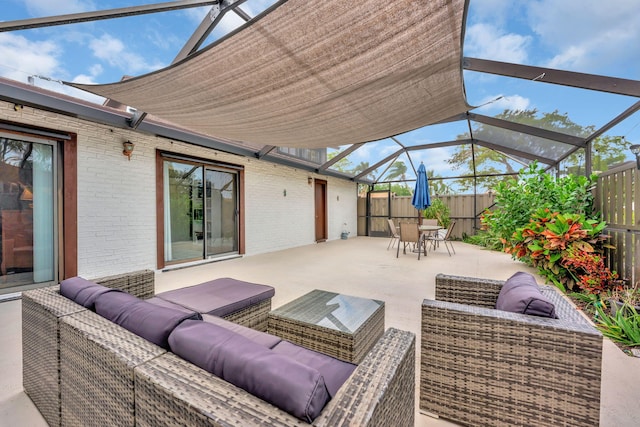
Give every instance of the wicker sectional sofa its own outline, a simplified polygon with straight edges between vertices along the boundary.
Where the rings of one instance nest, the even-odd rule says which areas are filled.
[[[219,378],[63,297],[54,287],[25,293],[23,304],[24,385],[27,392],[50,425],[139,425],[143,426],[176,425],[192,426],[203,425],[302,425],[306,423],[237,387]],[[347,425],[379,425],[412,426],[414,422],[414,408],[415,338],[413,334],[390,328],[374,346],[312,424],[322,426]]]
[[[557,318],[546,318],[504,311],[494,309],[504,281],[438,274],[436,278],[436,300],[424,299],[422,306],[420,409],[465,425],[535,425],[592,426],[599,424],[602,348],[602,335],[569,301],[552,287],[540,286],[541,293],[554,304]]]

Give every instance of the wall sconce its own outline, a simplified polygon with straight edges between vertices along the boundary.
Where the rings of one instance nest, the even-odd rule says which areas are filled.
[[[123,155],[127,156],[130,162],[130,160],[131,156],[134,149],[134,144],[128,140],[124,142],[123,143]]]
[[[313,178],[309,176],[308,179],[308,184],[311,185],[313,181]]]

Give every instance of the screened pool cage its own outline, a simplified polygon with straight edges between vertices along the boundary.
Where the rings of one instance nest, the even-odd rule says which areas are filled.
[[[228,0],[224,1],[178,1],[76,14],[0,22],[0,32],[20,31],[92,21],[137,17],[156,12],[171,13],[177,23],[185,18],[178,11],[203,5],[211,9],[167,68],[115,83],[94,85],[66,83],[105,98],[104,107],[44,95],[35,87],[0,78],[0,99],[59,112],[102,123],[181,140],[192,144],[294,167],[315,176],[333,176],[358,183],[359,204],[359,234],[376,235],[387,232],[377,219],[416,217],[418,212],[391,212],[391,199],[410,197],[419,163],[426,165],[432,195],[460,205],[458,237],[478,229],[478,215],[492,203],[492,192],[497,182],[517,175],[520,170],[536,161],[555,176],[601,174],[626,162],[637,160],[628,148],[635,142],[626,138],[640,127],[640,84],[638,80],[571,71],[464,55],[467,50],[467,22],[481,15],[482,2],[459,0],[433,3],[415,0],[342,2],[337,0],[317,2]],[[469,101],[469,93],[477,94],[488,79],[508,93],[528,92],[532,102],[519,108],[498,108],[508,95]],[[246,23],[222,36],[217,27],[228,14],[240,17]],[[563,101],[576,100],[574,111]],[[619,66],[622,74],[631,67]],[[627,232],[637,233],[635,224]],[[580,115],[585,110],[596,114]]]

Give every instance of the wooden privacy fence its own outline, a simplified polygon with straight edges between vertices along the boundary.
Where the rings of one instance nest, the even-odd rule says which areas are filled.
[[[640,280],[640,216],[635,214],[635,205],[640,202],[640,173],[635,162],[628,162],[601,174],[598,178],[595,193],[594,208],[602,213],[602,219],[608,223],[606,231],[611,237],[609,241],[616,248],[606,251],[607,265],[619,274],[620,278],[628,280],[631,285]],[[369,193],[370,199],[369,209],[367,209],[367,197],[358,197],[358,235],[369,236],[390,237],[387,218],[392,218],[397,225],[400,221],[418,222],[418,212],[411,204],[411,196],[390,196],[388,191]],[[462,195],[438,196],[451,210],[451,220],[457,220],[452,237],[460,239],[464,235],[474,235],[479,225],[479,215],[494,204],[494,194]]]
[[[369,209],[367,213],[367,197],[358,197],[358,235],[380,237],[390,237],[387,218],[393,219],[396,225],[400,222],[418,222],[418,212],[411,204],[412,196],[389,196],[389,191],[370,192],[370,202]],[[471,195],[448,195],[431,197],[440,199],[450,208],[450,218],[457,221],[452,234],[453,238],[460,239],[465,235],[474,235],[479,225],[479,215],[487,208],[494,204],[494,194],[481,194]]]
[[[595,208],[602,213],[602,219],[606,221],[607,227],[606,231],[611,237],[609,241],[617,249],[607,250],[606,254],[609,268],[617,272],[621,278],[626,279],[632,284],[640,279],[640,217],[635,214],[635,204],[640,202],[640,172],[637,168],[636,162],[627,162],[620,166],[603,173],[598,177],[595,195]]]

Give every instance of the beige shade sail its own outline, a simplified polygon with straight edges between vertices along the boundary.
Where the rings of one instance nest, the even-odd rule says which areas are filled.
[[[77,87],[119,102],[191,130],[229,141],[266,145],[317,148],[371,141],[399,134],[443,120],[468,110],[462,79],[462,41],[467,2],[463,0],[398,0],[383,2],[376,0],[328,0],[322,1],[291,0],[282,2],[249,25],[178,63],[153,73],[117,83],[101,85],[71,84]]]

